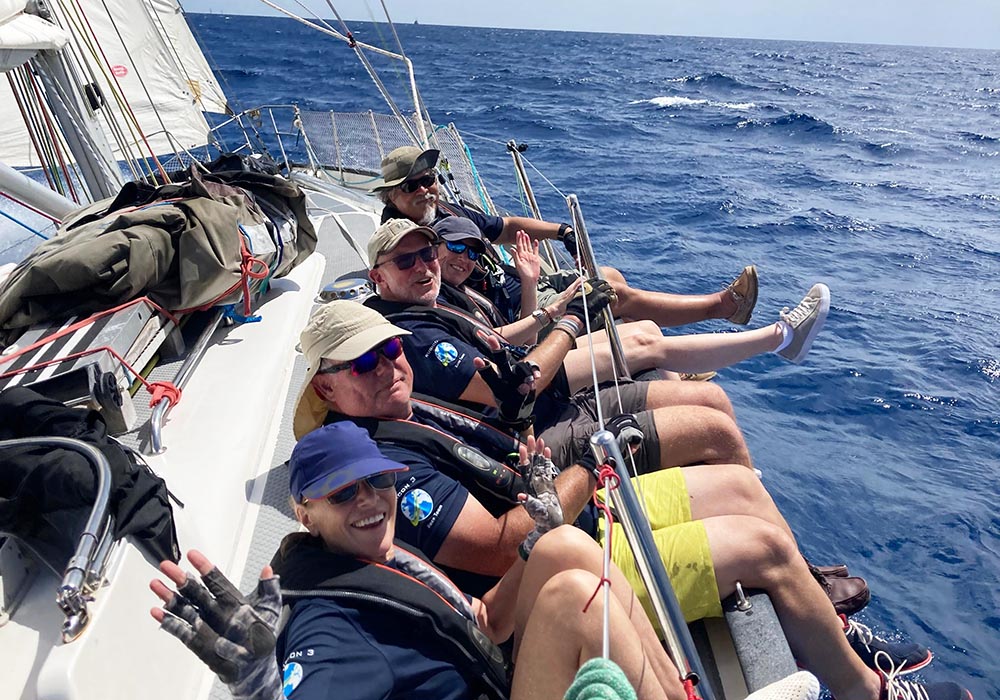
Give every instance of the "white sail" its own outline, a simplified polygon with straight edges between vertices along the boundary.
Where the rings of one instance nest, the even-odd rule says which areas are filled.
[[[226,98],[189,29],[176,0],[83,0],[72,7],[52,6],[55,21],[64,28],[88,27],[100,48],[92,51],[93,43],[76,52],[84,66],[79,77],[82,83],[96,82],[105,103],[98,111],[106,127],[109,120],[121,124],[128,154],[134,157],[165,154],[206,144],[209,128],[202,111],[227,112]],[[16,103],[6,81],[0,83],[0,159],[13,166],[38,166],[39,161],[30,144]],[[113,156],[123,159],[126,154],[116,145]],[[107,128],[108,141],[114,145],[117,140]],[[121,105],[117,93],[124,96]],[[0,42],[0,53],[6,47]]]

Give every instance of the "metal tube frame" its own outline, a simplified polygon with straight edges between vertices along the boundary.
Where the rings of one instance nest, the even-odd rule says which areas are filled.
[[[183,389],[208,346],[210,339],[219,326],[224,316],[224,311],[218,307],[188,355],[174,379],[174,385],[179,389]],[[165,450],[162,437],[163,423],[173,404],[167,397],[163,397],[154,406],[150,422],[150,454],[162,454]]]
[[[515,173],[528,200],[529,207],[535,219],[541,220],[542,218],[534,193],[525,171],[522,158],[516,142],[512,138],[506,145],[514,163]],[[558,270],[560,266],[554,252],[550,241],[547,239],[542,241],[542,247],[545,253],[546,261],[554,270]]]
[[[709,682],[699,683],[707,678],[661,558],[627,471],[626,464],[615,437],[610,431],[600,430],[590,438],[591,447],[599,461],[611,460],[620,482],[616,489],[609,489],[612,502],[629,544],[661,627],[668,653],[681,674],[682,680],[689,680],[698,688],[702,700],[714,700],[714,693]]]
[[[57,603],[66,616],[62,633],[63,642],[68,643],[78,638],[90,621],[87,605],[90,595],[100,583],[99,577],[103,575],[111,548],[108,542],[109,534],[113,529],[109,511],[111,483],[111,473],[108,461],[100,451],[88,443],[71,438],[43,436],[45,437],[19,438],[0,441],[0,448],[51,446],[64,448],[80,454],[94,469],[96,480],[96,494],[94,503],[78,542],[75,552],[67,564],[57,594]]]
[[[590,277],[603,279],[596,261],[578,198],[575,194],[570,194],[566,198],[573,228],[576,235],[578,254],[585,271]],[[605,330],[608,334],[613,359],[616,366],[617,376],[632,379],[624,354],[610,305],[603,310]]]

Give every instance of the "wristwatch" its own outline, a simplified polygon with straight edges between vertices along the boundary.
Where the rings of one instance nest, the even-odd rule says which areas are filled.
[[[551,324],[553,319],[551,317],[544,309],[538,308],[531,313],[531,317],[537,322],[540,328],[544,328]]]

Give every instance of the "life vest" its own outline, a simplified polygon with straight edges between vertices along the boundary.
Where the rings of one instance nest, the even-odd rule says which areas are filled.
[[[330,411],[325,423],[348,420],[365,429],[377,444],[389,443],[428,457],[437,470],[461,483],[494,517],[506,512],[518,503],[517,494],[527,492],[525,482],[516,466],[518,442],[510,435],[457,408],[443,405],[440,401],[417,396],[411,403],[417,420],[363,418],[347,416]],[[449,432],[419,422],[423,415]],[[512,464],[506,462],[507,455],[513,455]]]
[[[338,605],[362,611],[366,615],[388,615],[399,619],[399,629],[405,632],[407,643],[415,638],[445,654],[475,691],[495,700],[507,700],[510,690],[507,665],[500,649],[469,619],[426,584],[390,566],[333,553],[327,550],[319,539],[306,533],[293,533],[285,537],[271,564],[276,574],[280,575],[283,603],[292,608],[304,601],[318,598],[336,601]],[[285,658],[287,627],[279,636],[276,652],[278,658]],[[432,564],[418,551],[396,541],[395,546],[408,552],[433,568]]]

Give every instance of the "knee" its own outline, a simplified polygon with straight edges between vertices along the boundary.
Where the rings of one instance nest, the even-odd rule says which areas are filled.
[[[627,281],[621,272],[615,268],[608,266],[600,266],[599,269],[602,276],[617,289],[618,284],[627,287]]]
[[[601,580],[597,576],[589,572],[578,569],[569,569],[555,574],[542,586],[535,604],[536,610],[539,605],[557,611],[559,618],[576,617],[566,615],[566,610],[581,610],[597,588]]]
[[[597,547],[597,543],[589,536],[578,528],[571,525],[563,525],[550,531],[542,536],[531,550],[530,561],[537,564],[565,570],[571,568],[587,555],[587,549],[592,550]]]
[[[721,474],[720,484],[723,495],[730,507],[732,513],[760,513],[763,508],[769,508],[773,506],[772,500],[757,475],[751,470],[742,465],[733,464],[720,467],[725,471]]]
[[[730,417],[734,416],[732,405],[724,389],[719,385],[709,382],[698,382],[699,388],[699,405],[714,409],[723,413]]]
[[[801,560],[795,543],[787,533],[777,525],[753,516],[743,516],[738,519],[738,529],[733,532],[740,532],[741,545],[738,549],[742,552],[743,561],[737,569],[743,571],[740,576],[746,585],[762,587],[766,589],[779,583],[784,579],[792,564]]]

